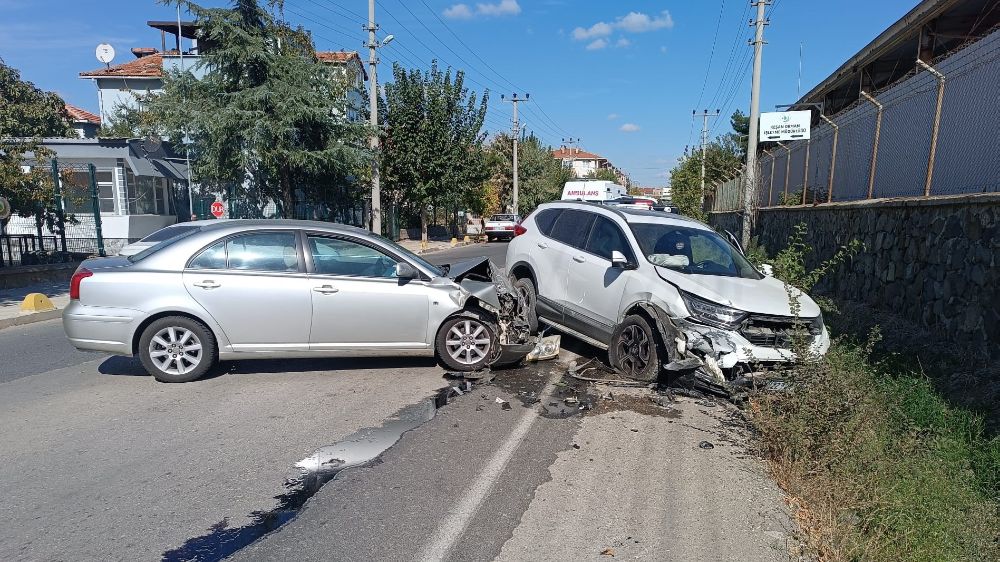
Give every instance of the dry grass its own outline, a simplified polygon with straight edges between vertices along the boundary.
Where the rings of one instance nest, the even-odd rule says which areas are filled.
[[[901,368],[899,363],[873,363],[870,358],[873,345],[837,341],[824,361],[795,370],[793,391],[777,394],[758,394],[751,402],[751,418],[760,432],[762,450],[776,478],[785,491],[807,538],[809,551],[824,560],[927,561],[952,560],[1000,560],[1000,439],[986,435],[981,418],[947,404],[924,376]]]

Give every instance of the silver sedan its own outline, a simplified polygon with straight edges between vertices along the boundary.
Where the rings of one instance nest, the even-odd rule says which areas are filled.
[[[473,371],[498,363],[520,360],[533,346],[520,297],[497,268],[485,258],[439,268],[394,243],[358,228],[319,222],[264,220],[199,221],[135,255],[86,260],[71,277],[70,302],[63,315],[64,330],[75,348],[138,356],[148,373],[165,382],[187,382],[203,376],[219,359],[410,355],[435,356],[450,370]]]

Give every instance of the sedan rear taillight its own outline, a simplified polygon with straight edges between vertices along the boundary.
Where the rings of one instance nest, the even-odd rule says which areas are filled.
[[[93,272],[85,268],[80,267],[76,271],[71,278],[69,295],[71,300],[80,300],[80,286],[83,279],[93,276]]]
[[[526,233],[527,229],[523,226],[520,224],[518,224],[513,227],[515,237]]]

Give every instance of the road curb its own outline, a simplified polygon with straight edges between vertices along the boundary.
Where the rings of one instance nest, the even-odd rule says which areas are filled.
[[[54,319],[61,318],[63,309],[56,309],[48,311],[0,319],[0,330],[16,326],[25,325]]]

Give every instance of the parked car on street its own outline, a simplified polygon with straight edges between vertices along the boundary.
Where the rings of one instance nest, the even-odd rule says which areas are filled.
[[[484,257],[439,268],[396,244],[361,229],[321,222],[268,220],[215,220],[184,223],[191,226],[132,256],[91,259],[83,262],[71,278],[69,303],[62,318],[69,341],[79,349],[138,356],[147,371],[162,382],[187,382],[201,377],[220,359],[409,355],[436,356],[443,365],[455,371],[474,371],[493,364],[520,360],[534,347],[519,297],[505,276]]]
[[[807,350],[824,355],[830,344],[819,306],[808,296],[757,270],[734,245],[700,222],[677,215],[577,202],[557,202],[542,205],[522,222],[521,233],[508,246],[507,263],[515,285],[527,301],[532,328],[543,322],[607,351],[614,366],[640,380],[655,380],[663,369],[678,370],[699,366],[718,377],[731,378],[752,364],[780,364],[795,360],[793,338],[802,333]],[[790,295],[797,301],[798,313],[794,313]]]
[[[511,240],[515,235],[515,228],[521,221],[521,216],[514,214],[494,214],[486,221],[484,230],[488,241],[500,239]]]

